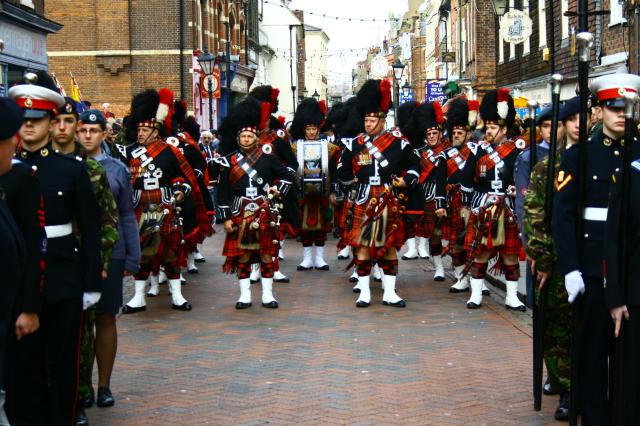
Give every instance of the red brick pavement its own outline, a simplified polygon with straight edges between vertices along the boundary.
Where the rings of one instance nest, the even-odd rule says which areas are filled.
[[[411,424],[536,425],[551,424],[558,397],[544,397],[542,413],[533,412],[531,393],[531,341],[529,328],[523,314],[508,314],[501,305],[502,297],[485,298],[485,306],[477,311],[464,308],[467,296],[447,293],[449,283],[434,283],[424,261],[401,261],[398,292],[408,302],[407,309],[383,307],[378,283],[372,283],[373,305],[366,309],[354,308],[356,297],[342,270],[347,263],[335,260],[333,240],[327,250],[331,271],[295,272],[301,250],[289,242],[282,268],[293,280],[288,284],[275,284],[280,309],[270,310],[260,307],[260,286],[253,286],[253,308],[240,312],[233,308],[238,295],[235,279],[221,273],[221,233],[208,241],[204,253],[208,259],[197,275],[190,275],[183,292],[195,307],[190,313],[171,310],[166,286],[162,286],[162,295],[149,300],[147,312],[121,317],[118,322],[120,342],[112,383],[116,404],[113,408],[94,408],[87,410],[91,425],[166,425],[353,424]]]

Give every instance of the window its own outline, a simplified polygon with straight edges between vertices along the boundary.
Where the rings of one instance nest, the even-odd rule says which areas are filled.
[[[498,31],[498,63],[504,63],[504,40],[501,34]],[[504,17],[500,17],[500,22],[503,18]]]
[[[515,54],[515,44],[513,43],[509,43],[509,59],[510,61],[515,59],[516,55]],[[514,0],[509,0],[509,5],[510,9],[511,9],[515,8],[515,4]]]
[[[561,39],[565,39],[569,37],[569,17],[565,15],[569,8],[568,5],[568,0],[561,0]]]
[[[546,0],[538,0],[538,25],[539,43],[539,47],[544,47],[547,45],[547,41],[546,36],[547,36],[546,21]]]
[[[624,5],[619,2],[619,0],[610,0],[610,21],[609,26],[612,26],[626,23],[627,21],[624,16]]]

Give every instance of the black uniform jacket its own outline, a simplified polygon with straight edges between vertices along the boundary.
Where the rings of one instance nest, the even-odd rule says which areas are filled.
[[[606,226],[605,253],[606,265],[605,269],[606,279],[605,291],[606,303],[609,309],[627,304],[640,306],[640,271],[638,267],[640,263],[640,143],[636,140],[632,147],[630,174],[629,213],[629,229],[623,230],[621,226],[623,203],[623,183],[621,170],[615,173],[612,179],[610,198]],[[622,265],[626,265],[628,273],[627,288],[625,293],[622,289],[620,275]],[[625,239],[628,247],[628,259],[623,259],[620,253],[621,247],[620,243]]]
[[[257,172],[253,180],[245,172],[234,184],[230,180],[230,173],[235,164],[237,164],[238,155],[243,155],[237,151],[225,157],[221,157],[218,161],[221,167],[221,171],[218,192],[221,213],[224,220],[230,219],[235,214],[239,211],[239,200],[243,197],[253,197],[266,195],[268,187],[273,185],[278,179],[278,189],[285,198],[295,178],[295,173],[285,167],[277,157],[271,154],[263,153],[254,164],[250,167]],[[255,193],[252,189],[248,193],[246,188],[255,188]]]
[[[45,147],[33,152],[21,151],[19,157],[25,163],[37,167],[44,202],[45,220],[46,227],[71,223],[80,233],[80,242],[73,233],[53,238],[47,234],[46,262],[44,290],[46,304],[73,298],[82,297],[83,292],[101,292],[101,273],[102,265],[100,253],[100,239],[99,208],[85,164],[82,160],[58,154]]]
[[[44,271],[41,265],[45,258],[46,239],[42,220],[44,217],[42,205],[43,200],[36,169],[14,158],[12,170],[0,177],[0,186],[5,190],[5,201],[16,223],[24,241],[27,255],[25,272],[17,295],[15,307],[15,313],[27,312],[38,313],[42,310],[44,275]]]
[[[0,288],[2,292],[2,296],[0,299],[0,324],[9,319],[11,315],[16,294],[20,285],[25,266],[25,262],[26,252],[19,229],[13,219],[12,215],[2,197],[4,192],[0,188],[0,271],[2,271],[2,280],[0,280]]]
[[[564,275],[575,270],[581,271],[584,277],[603,278],[604,244],[606,213],[609,197],[611,177],[614,172],[621,167],[622,148],[620,142],[605,137],[601,130],[593,134],[582,147],[586,156],[584,190],[584,204],[578,207],[579,181],[578,175],[579,157],[579,146],[574,146],[567,150],[562,160],[558,174],[553,204],[552,223],[552,232],[558,258],[558,271]],[[585,217],[581,236],[577,234],[579,215]],[[578,253],[579,240],[583,249]]]

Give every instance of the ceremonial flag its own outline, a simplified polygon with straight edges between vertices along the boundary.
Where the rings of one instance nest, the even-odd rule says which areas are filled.
[[[71,83],[70,96],[76,103],[78,112],[84,112],[87,108],[83,98],[78,84],[75,78],[70,71]]]
[[[63,87],[55,74],[51,73],[51,76],[57,88],[59,93],[63,96],[67,96],[65,91]]]

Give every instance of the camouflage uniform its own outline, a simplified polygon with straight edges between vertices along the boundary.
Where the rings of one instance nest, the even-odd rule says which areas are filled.
[[[118,208],[110,188],[104,167],[97,161],[92,158],[86,158],[85,163],[101,212],[100,222],[101,226],[101,259],[103,263],[103,270],[107,272],[113,248],[119,240],[118,225]],[[92,393],[92,374],[94,358],[95,324],[95,305],[84,311],[80,353],[80,376],[79,397],[83,400],[89,397]],[[83,156],[83,152],[77,148],[77,155]]]
[[[537,270],[546,272],[554,271],[545,285],[547,289],[546,304],[544,316],[545,320],[545,331],[543,347],[544,359],[547,369],[548,375],[553,387],[560,389],[561,393],[568,393],[570,389],[570,343],[571,307],[567,300],[563,276],[557,272],[555,265],[557,260],[552,237],[545,221],[545,205],[548,157],[534,167],[524,203],[523,228],[528,238],[527,255],[536,262]],[[560,168],[561,158],[560,151],[556,157],[556,170]],[[539,299],[539,292],[536,288],[536,299]]]

